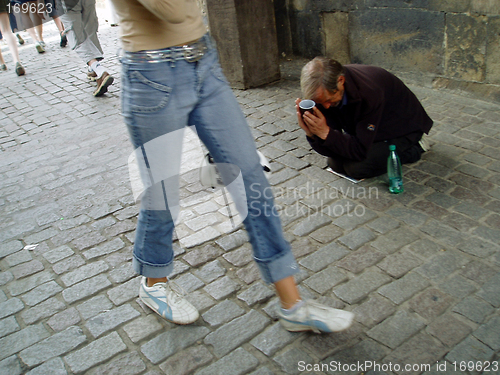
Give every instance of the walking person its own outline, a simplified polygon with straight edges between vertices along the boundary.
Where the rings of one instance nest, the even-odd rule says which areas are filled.
[[[15,16],[12,12],[8,12],[9,17],[10,25],[12,31],[15,35],[18,41],[19,45],[23,45],[25,42],[25,41],[20,34],[20,31],[18,30],[16,17]],[[0,33],[0,40],[3,40],[3,36],[1,32]]]
[[[93,94],[95,97],[99,97],[106,93],[109,86],[113,83],[114,79],[100,63],[104,59],[101,45],[97,35],[98,29],[98,20],[95,0],[76,0],[68,1],[62,0],[62,5],[65,12],[60,17],[64,25],[65,32],[70,46],[86,64],[88,71],[87,75],[90,80],[97,82],[97,87]]]
[[[45,5],[48,15],[53,19],[55,24],[59,31],[60,37],[60,47],[65,48],[68,42],[65,32],[64,26],[60,18],[63,13],[62,4],[53,0],[45,0]]]
[[[45,53],[45,43],[43,39],[43,26],[45,5],[35,0],[12,0],[12,6],[21,13],[20,21],[22,25],[22,29],[26,30],[35,44],[35,48],[39,54]]]
[[[25,70],[20,62],[19,58],[19,54],[17,46],[16,39],[11,29],[8,12],[10,11],[9,6],[9,0],[0,0],[0,30],[3,36],[6,40],[14,62],[15,64],[15,71],[18,76],[25,75]],[[0,49],[0,70],[8,70],[5,62]]]
[[[199,313],[177,290],[167,277],[173,269],[172,238],[177,207],[174,197],[178,189],[178,178],[174,172],[179,169],[181,156],[176,147],[182,139],[182,130],[192,124],[218,166],[231,166],[218,169],[242,216],[252,244],[254,258],[265,282],[274,284],[281,304],[278,314],[282,325],[289,331],[314,331],[332,332],[346,329],[351,325],[353,317],[351,312],[336,309],[301,299],[294,278],[299,268],[284,236],[268,183],[260,163],[254,141],[244,116],[221,70],[214,42],[208,34],[195,0],[113,0],[119,20],[124,55],[122,59],[122,110],[137,159],[143,160],[139,165],[145,190],[142,196],[134,247],[133,268],[143,276],[140,288],[140,298],[153,310],[168,320],[180,324],[192,323],[198,319]],[[241,175],[243,189],[230,189],[229,184]]]

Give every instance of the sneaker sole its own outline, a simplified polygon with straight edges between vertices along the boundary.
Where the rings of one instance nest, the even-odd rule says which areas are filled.
[[[94,96],[97,97],[101,96],[105,93],[107,92],[107,87],[109,86],[113,83],[114,79],[112,76],[108,76],[98,89],[94,92]]]
[[[345,327],[341,328],[342,329],[333,330],[329,328],[325,325],[320,325],[314,328],[308,324],[303,324],[292,322],[282,318],[279,319],[281,325],[288,331],[294,332],[311,331],[316,332],[314,331],[319,330],[322,332],[327,333],[340,332],[345,330],[349,328],[352,324],[352,319],[347,323]]]

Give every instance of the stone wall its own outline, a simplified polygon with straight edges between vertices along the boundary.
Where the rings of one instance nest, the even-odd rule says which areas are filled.
[[[292,54],[311,58],[320,55],[335,58],[343,63],[358,63],[378,65],[423,85],[433,85],[440,88],[445,87],[479,95],[485,99],[500,102],[500,0],[274,0],[276,15],[279,48],[281,53],[287,55]]]

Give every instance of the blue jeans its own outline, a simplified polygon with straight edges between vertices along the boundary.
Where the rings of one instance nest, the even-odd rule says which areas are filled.
[[[167,276],[173,270],[173,257],[172,240],[176,207],[172,208],[178,186],[180,160],[178,135],[188,126],[194,126],[198,135],[216,162],[238,167],[221,173],[225,183],[232,181],[239,172],[242,177],[244,200],[236,199],[235,192],[229,189],[240,212],[247,211],[243,222],[248,232],[255,259],[265,282],[273,283],[299,272],[298,266],[288,244],[284,238],[280,221],[275,209],[270,187],[261,167],[253,138],[244,116],[222,72],[215,47],[210,37],[206,35],[202,38],[208,47],[203,57],[197,61],[190,62],[185,59],[173,61],[140,61],[134,58],[135,53],[127,53],[122,60],[122,111],[139,164],[140,175],[144,185],[134,247],[133,266],[136,272],[147,277],[158,278]],[[246,201],[246,207],[238,207],[237,201]],[[156,143],[158,147],[149,147]]]

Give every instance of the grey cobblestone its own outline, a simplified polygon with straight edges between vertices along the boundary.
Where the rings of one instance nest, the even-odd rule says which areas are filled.
[[[9,267],[13,267],[20,264],[31,261],[33,259],[31,255],[28,250],[23,250],[12,254],[6,257],[5,260]]]
[[[0,339],[0,345],[3,349],[0,353],[0,360],[2,360],[50,336],[50,333],[44,328],[42,324],[36,325],[31,325],[21,330],[10,335]]]
[[[21,317],[26,324],[32,324],[36,322],[41,319],[45,318],[50,317],[65,308],[65,304],[54,297],[49,299],[42,302],[35,306],[21,312]]]
[[[408,338],[417,332],[425,326],[423,322],[415,316],[405,311],[398,311],[394,316],[385,320],[381,323],[367,332],[368,336],[384,344],[393,349],[400,345]]]
[[[225,355],[256,335],[266,327],[269,323],[269,319],[265,317],[261,314],[254,310],[252,310],[244,315],[235,319],[219,328],[215,331],[207,335],[204,341],[205,343],[213,346],[213,353],[219,358]]]
[[[191,373],[198,368],[210,362],[214,356],[203,346],[196,346],[188,348],[184,351],[173,356],[159,366],[162,371],[166,374],[187,375]]]
[[[67,355],[64,359],[74,373],[81,373],[96,365],[102,363],[108,359],[121,352],[126,350],[126,346],[123,342],[118,333],[114,332],[110,334],[90,343],[84,347]]]
[[[217,326],[224,323],[228,322],[244,314],[246,312],[235,303],[229,300],[225,300],[220,303],[206,312],[202,316],[205,321],[212,326]]]
[[[416,268],[416,272],[430,279],[435,279],[439,280],[447,276],[453,272],[457,269],[463,266],[468,263],[468,258],[461,256],[458,252],[452,251],[444,251],[432,258],[426,263],[420,267]]]
[[[91,334],[96,338],[120,325],[129,321],[135,318],[141,314],[136,310],[129,304],[126,304],[102,313],[94,317],[88,321],[85,325]]]
[[[468,325],[462,322],[456,318],[451,314],[447,315],[443,315],[437,319],[427,327],[427,332],[440,340],[444,345],[451,347],[457,344],[467,337],[472,331],[472,328]]]
[[[111,280],[115,283],[123,283],[127,281],[137,275],[135,271],[133,269],[131,263],[126,262],[128,263],[123,264],[109,272],[109,276]]]
[[[94,277],[83,281],[70,287],[65,289],[62,293],[62,295],[66,302],[71,303],[75,302],[90,296],[106,288],[111,285],[111,284],[105,275],[98,275]]]
[[[252,261],[252,251],[251,247],[247,245],[244,245],[239,248],[228,253],[223,254],[223,258],[233,265],[239,267],[243,266],[247,264]]]
[[[175,282],[180,286],[188,293],[196,290],[204,286],[205,284],[197,277],[190,273],[187,273],[180,276],[175,279]]]
[[[60,278],[65,285],[67,287],[71,286],[86,279],[90,278],[106,271],[110,268],[104,261],[96,261],[98,262],[91,263],[83,266],[71,272],[65,274]]]
[[[454,299],[439,290],[435,288],[428,288],[423,292],[409,301],[409,306],[416,312],[421,316],[427,319],[427,320],[431,320],[442,314],[454,301]]]
[[[302,334],[289,332],[282,327],[280,323],[276,323],[266,329],[250,341],[250,345],[251,344],[267,356],[273,356],[277,352],[295,340],[295,339]]]
[[[24,308],[24,304],[21,299],[17,298],[12,298],[8,300],[1,303],[0,304],[0,318],[3,318],[14,314],[20,311]]]
[[[237,297],[240,300],[245,302],[248,306],[252,306],[256,303],[262,303],[270,298],[275,295],[275,292],[261,282],[257,282],[244,291],[238,294]]]
[[[353,312],[357,321],[368,327],[372,327],[391,315],[396,311],[395,305],[386,299],[378,295],[372,295],[370,299],[354,309]]]
[[[359,249],[340,260],[336,265],[356,274],[361,272],[366,268],[371,266],[377,263],[385,257],[385,255],[367,244]],[[379,268],[383,269],[382,267]]]
[[[415,294],[430,285],[429,281],[413,272],[411,272],[401,278],[379,289],[379,293],[398,305],[410,298]]]
[[[0,248],[0,258],[3,258],[18,251],[23,249],[23,244],[19,241],[10,241],[12,242],[3,243],[1,247]]]
[[[108,291],[107,294],[110,300],[116,305],[120,305],[123,303],[135,298],[139,296],[139,289],[140,281],[141,277],[137,277],[122,284],[121,284],[114,288]]]
[[[280,365],[282,371],[288,374],[297,374],[301,373],[297,365],[300,361],[304,361],[305,364],[311,364],[315,362],[307,353],[297,348],[293,347],[278,355],[274,359],[275,362]]]
[[[63,288],[58,284],[52,280],[39,286],[27,293],[22,296],[23,301],[29,306],[33,306],[59,293]]]
[[[350,249],[355,250],[359,248],[368,242],[373,240],[377,237],[369,229],[363,228],[359,228],[346,235],[339,238],[339,241]]]
[[[418,258],[414,256],[408,251],[403,250],[387,257],[380,262],[377,266],[389,275],[395,278],[399,278],[418,266],[422,263]]]
[[[347,250],[344,246],[334,243],[325,246],[316,251],[312,254],[299,261],[299,264],[315,272],[319,271],[334,262],[340,259],[349,254],[349,250]],[[294,254],[297,256],[299,255],[296,253]]]
[[[100,256],[109,254],[118,250],[122,249],[125,245],[123,241],[119,238],[115,238],[115,239],[111,241],[104,244],[83,252],[84,257],[88,260],[93,259]]]
[[[307,217],[295,226],[294,231],[293,229],[293,234],[297,236],[305,236],[330,223],[331,223],[331,218],[321,215],[312,215]]]
[[[83,319],[87,320],[95,316],[101,312],[111,309],[113,305],[106,296],[102,295],[97,295],[99,296],[94,297],[87,301],[82,303],[76,307]]]
[[[488,302],[492,305],[496,307],[500,307],[500,291],[498,287],[500,280],[500,273],[492,278],[482,286],[481,290],[476,294],[480,297]]]
[[[478,328],[473,334],[477,339],[486,344],[491,348],[496,351],[500,348],[500,317],[496,316],[489,320],[486,324]]]
[[[466,363],[470,361],[474,363],[479,362],[489,361],[492,357],[494,352],[486,345],[477,340],[476,338],[469,336],[449,352],[445,357],[451,363],[455,362],[457,363],[464,362]]]
[[[54,331],[58,332],[63,330],[71,326],[78,324],[81,320],[80,316],[78,312],[75,308],[70,308],[68,309],[56,314],[49,319],[47,323]]]
[[[31,367],[42,363],[50,359],[64,354],[77,347],[87,339],[82,330],[78,327],[73,326],[46,339],[20,352],[19,356],[25,364]]]
[[[334,225],[327,225],[327,226],[320,228],[309,234],[309,237],[323,244],[329,244],[335,239],[339,237],[344,233],[341,229]]]
[[[123,329],[125,331],[132,342],[136,343],[147,337],[152,334],[162,329],[163,327],[158,320],[159,318],[153,314],[145,317],[140,317],[129,323],[124,326]]]
[[[237,290],[241,287],[237,283],[227,276],[225,276],[217,280],[206,286],[204,289],[207,293],[217,300],[221,300]]]
[[[246,351],[242,348],[237,348],[236,350],[206,368],[194,373],[197,375],[218,375],[223,373],[228,374],[241,375],[247,373],[257,367],[259,363],[258,359]]]
[[[56,357],[49,360],[41,365],[36,367],[30,371],[25,374],[27,375],[45,375],[50,373],[52,375],[68,375],[63,361],[60,357]]]
[[[10,269],[12,273],[16,279],[20,279],[37,273],[45,269],[45,268],[41,262],[37,260],[34,260],[27,263],[20,264]]]
[[[418,364],[419,370],[414,371],[418,373],[424,364],[435,368],[434,363],[446,353],[446,350],[443,345],[433,339],[424,333],[420,333],[403,344],[389,355],[384,358],[384,361],[402,364]]]
[[[17,357],[18,356],[12,356],[0,361],[0,374],[3,375],[18,375],[22,374],[22,371],[21,366]]]
[[[245,244],[248,240],[248,236],[246,232],[240,230],[236,232],[222,237],[221,239],[216,241],[217,244],[226,252],[230,251]]]
[[[152,363],[157,364],[183,349],[204,338],[209,332],[208,328],[204,327],[187,326],[185,327],[181,327],[170,330],[161,334],[155,338],[142,345],[141,350],[142,352]]]
[[[222,252],[221,250],[211,245],[207,245],[200,249],[195,249],[187,253],[183,258],[187,263],[194,267],[209,261],[216,259]]]
[[[492,313],[494,310],[492,306],[484,301],[474,296],[468,296],[458,303],[452,310],[466,317],[472,321],[478,323],[483,323],[488,315]]]
[[[361,300],[371,292],[384,284],[390,282],[390,278],[386,275],[379,272],[370,270],[361,274],[358,278],[352,279],[334,290],[334,294],[341,299],[349,304],[353,304]]]
[[[377,238],[377,240],[373,242],[373,246],[379,250],[391,254],[400,249],[404,246],[416,241],[419,237],[409,229],[405,227],[401,227],[388,233],[383,236]]]
[[[134,375],[142,373],[146,369],[146,365],[137,352],[132,352],[121,355],[117,358],[112,360],[108,363],[102,365],[94,369],[89,371],[89,375],[103,375],[114,374],[118,373],[122,375]]]
[[[201,279],[206,283],[209,283],[224,275],[226,272],[226,270],[221,264],[218,260],[216,260],[209,263],[202,267],[199,271],[194,271],[195,275]]]
[[[43,257],[48,261],[53,264],[74,254],[74,251],[69,247],[65,245],[62,246],[53,250],[48,251],[43,254]]]
[[[20,330],[21,329],[15,317],[14,316],[10,316],[6,318],[1,320],[0,321],[0,338],[1,338],[12,333]]]
[[[324,294],[328,290],[348,279],[344,272],[335,266],[331,266],[315,274],[304,281],[304,285],[305,284],[315,291],[320,294]]]

